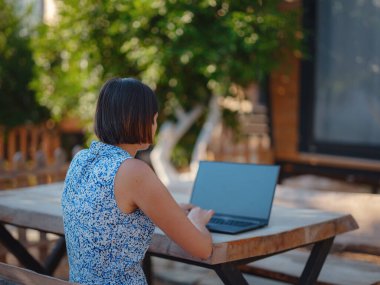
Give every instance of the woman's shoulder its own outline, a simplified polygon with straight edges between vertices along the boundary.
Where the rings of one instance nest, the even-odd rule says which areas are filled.
[[[147,163],[139,159],[133,158],[128,159],[124,160],[120,166],[120,171],[132,176],[143,176],[155,174],[154,173],[153,171]]]
[[[120,166],[117,172],[116,177],[116,183],[122,185],[126,185],[131,189],[136,189],[148,182],[157,179],[155,174],[148,164],[138,159],[132,158],[124,161]]]
[[[146,189],[146,183],[149,183],[155,180],[155,175],[153,171],[148,164],[138,159],[132,158],[124,161],[120,166],[116,174],[114,183],[115,195],[119,205],[124,209],[128,207],[136,208],[135,195],[140,195],[142,190]],[[123,193],[122,195],[119,193]]]

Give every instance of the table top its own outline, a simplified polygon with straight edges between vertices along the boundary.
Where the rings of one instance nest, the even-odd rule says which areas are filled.
[[[189,255],[172,241],[160,230],[156,229],[149,251],[152,252],[210,264],[215,264],[272,254],[309,244],[357,229],[358,225],[350,214],[327,212],[318,210],[282,207],[274,204],[269,224],[267,227],[235,235],[213,233],[213,255],[207,260],[200,260]],[[63,225],[60,201],[63,187],[63,182],[32,187],[0,191],[0,222],[26,227],[63,235]],[[173,194],[174,198],[180,202],[187,202],[189,199],[188,195],[180,194]]]

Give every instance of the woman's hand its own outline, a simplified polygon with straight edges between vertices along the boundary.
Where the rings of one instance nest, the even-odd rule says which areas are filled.
[[[187,214],[191,211],[190,210],[196,207],[195,205],[188,203],[179,203],[180,208],[183,210],[186,215],[189,215]]]
[[[193,224],[200,230],[203,232],[205,229],[205,227],[213,215],[214,215],[214,211],[212,210],[205,210],[198,207],[193,206],[189,212],[188,215],[188,217]]]

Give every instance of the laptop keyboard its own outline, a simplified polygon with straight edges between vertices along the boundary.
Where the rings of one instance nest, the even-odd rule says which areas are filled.
[[[219,218],[215,217],[212,217],[210,221],[211,223],[215,224],[226,225],[242,227],[254,225],[258,224],[257,222],[247,221],[240,221],[228,219]]]

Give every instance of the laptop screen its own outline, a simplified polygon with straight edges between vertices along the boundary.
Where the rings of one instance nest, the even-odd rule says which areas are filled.
[[[273,165],[261,165],[223,162],[205,161],[201,161],[199,167],[191,199],[191,203],[206,209],[213,209],[216,213],[265,219],[269,219],[276,185],[279,172],[279,166]]]

